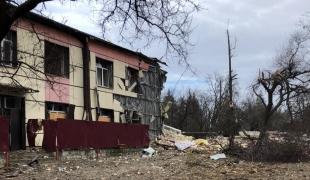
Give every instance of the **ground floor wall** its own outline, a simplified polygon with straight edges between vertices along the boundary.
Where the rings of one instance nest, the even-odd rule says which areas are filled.
[[[39,119],[43,120],[48,118],[46,113],[47,109],[46,103],[65,103],[64,101],[60,101],[54,100],[49,97],[47,98],[47,93],[41,93],[38,95],[46,95],[40,97],[35,93],[22,93],[18,94],[10,93],[6,95],[19,97],[25,99],[24,108],[25,112],[24,121],[24,129],[27,129],[27,124],[30,119]],[[92,102],[96,102],[96,93],[99,93],[100,104],[92,103],[92,112],[93,120],[96,120],[97,113],[98,107],[105,109],[109,109],[109,110],[113,111],[113,118],[114,118],[113,122],[118,123],[126,123],[126,120],[122,120],[122,116],[124,115],[125,110],[127,107],[122,104],[121,100],[117,99],[113,93],[105,92],[104,90],[98,91],[92,90],[90,94],[94,97]],[[142,119],[141,124],[151,124],[150,132],[156,130],[157,125],[153,127],[156,122],[159,117],[145,114],[141,114]],[[84,108],[80,103],[76,103],[78,104],[74,104],[74,119],[83,120]],[[37,146],[41,146],[43,139],[43,129],[38,129],[35,144]],[[70,104],[79,101],[84,98],[82,96],[75,96],[75,98],[68,98],[74,101],[69,101]],[[27,139],[27,134],[24,135],[26,143],[26,146],[30,146]],[[150,133],[152,137],[154,136],[154,133]],[[79,92],[75,91],[75,95]],[[133,97],[129,98],[137,99]],[[43,91],[46,89],[44,87]]]
[[[51,77],[47,80],[42,77],[30,76],[26,77],[21,74],[16,75],[15,79],[24,89],[19,89],[15,87],[10,87],[10,91],[2,90],[0,87],[0,95],[9,95],[24,98],[24,129],[27,129],[27,124],[29,119],[48,119],[47,114],[47,103],[57,103],[71,105],[70,107],[73,107],[73,119],[85,120],[83,99],[84,95],[83,90],[83,83],[82,68],[74,65],[74,70],[70,72],[70,78]],[[146,100],[139,100],[138,94],[127,90],[125,81],[126,77],[125,73],[126,63],[116,62],[115,61],[113,81],[113,87],[111,88],[98,87],[96,83],[95,70],[93,66],[90,73],[91,80],[90,85],[91,109],[93,120],[97,120],[97,114],[100,109],[111,111],[113,115],[113,122],[120,123],[127,123],[126,117],[124,119],[124,114],[129,111],[136,111],[142,119],[139,123],[146,124],[150,124],[150,130],[152,138],[158,134],[161,125],[160,102],[156,100],[156,102],[154,103],[144,98]],[[35,145],[40,146],[43,139],[43,130],[39,130],[36,139]],[[140,103],[139,108],[133,108],[124,103],[124,100]],[[9,87],[12,82],[9,78],[2,78],[0,85]],[[26,140],[27,147],[29,143]]]

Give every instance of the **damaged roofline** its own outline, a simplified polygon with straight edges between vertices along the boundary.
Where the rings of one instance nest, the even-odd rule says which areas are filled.
[[[40,23],[41,24],[46,25],[48,26],[75,36],[76,37],[82,36],[83,37],[87,37],[88,39],[96,41],[104,44],[121,50],[131,54],[136,55],[139,57],[143,58],[142,60],[148,63],[154,64],[155,63],[159,63],[166,66],[168,65],[166,63],[155,58],[150,57],[140,52],[137,52],[123,47],[107,41],[90,34],[83,32],[79,30],[63,24],[56,21],[43,16],[32,12],[28,12],[23,17],[33,20]]]

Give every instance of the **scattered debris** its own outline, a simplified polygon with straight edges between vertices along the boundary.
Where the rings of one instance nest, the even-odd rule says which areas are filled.
[[[240,161],[230,156],[220,160],[215,161],[210,159],[210,154],[215,155],[218,153],[210,153],[212,148],[216,145],[216,142],[221,143],[220,139],[226,142],[225,138],[219,137],[220,138],[207,139],[209,145],[196,144],[186,150],[181,152],[175,149],[166,150],[160,146],[152,146],[156,151],[156,155],[149,159],[142,159],[140,151],[128,154],[127,153],[101,157],[95,161],[88,159],[77,158],[69,160],[60,160],[56,161],[55,158],[39,159],[39,164],[37,168],[33,168],[27,165],[26,158],[35,156],[33,152],[22,151],[11,153],[12,161],[9,168],[4,168],[0,169],[0,179],[15,179],[19,180],[26,179],[92,179],[95,177],[98,179],[228,179],[226,178],[235,179],[309,179],[310,175],[310,162],[294,163],[271,163],[247,161]],[[208,149],[200,153],[196,153],[195,150],[199,148]],[[39,152],[40,158],[47,154]],[[22,163],[17,161],[22,159]]]
[[[163,135],[159,136],[155,142],[155,144],[164,147],[164,149],[169,149],[188,150],[192,150],[204,152],[211,154],[217,153],[227,146],[229,142],[227,138],[220,136],[213,138],[203,139],[199,139],[193,140],[195,139],[191,136],[186,136],[181,134],[175,130],[169,130],[169,128],[164,128],[163,131]]]
[[[194,141],[197,146],[208,146],[209,145],[208,140],[204,139],[198,139],[194,140]]]
[[[151,147],[147,147],[149,148],[143,149],[142,153],[144,154],[142,156],[143,158],[148,157],[152,157],[155,153],[156,151]]]
[[[177,134],[182,134],[182,131],[179,129],[177,129],[175,128],[164,124],[163,127],[164,130],[171,131]]]
[[[65,170],[68,168],[65,167],[58,167],[58,171],[61,172],[67,171]]]
[[[219,154],[211,155],[210,158],[212,160],[225,159],[226,157],[227,156],[223,153]]]
[[[192,146],[196,144],[192,141],[187,141],[189,140],[185,141],[176,141],[175,143],[175,147],[176,145],[177,149],[182,151],[186,149],[191,147]]]
[[[33,165],[38,165],[39,163],[38,158],[40,157],[37,155],[27,164],[31,167],[35,166]]]

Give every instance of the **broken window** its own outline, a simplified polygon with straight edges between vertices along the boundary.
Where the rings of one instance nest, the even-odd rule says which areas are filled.
[[[53,120],[62,119],[74,119],[74,110],[75,106],[73,105],[61,103],[50,102],[46,102],[46,111],[47,119]]]
[[[57,103],[47,102],[47,107],[48,111],[61,111],[66,112],[67,110],[68,105],[66,104],[61,103]]]
[[[7,35],[5,37],[1,42],[0,47],[1,47],[0,54],[1,65],[12,66],[16,66],[17,64],[17,43],[16,32],[14,31],[9,31]]]
[[[127,90],[129,91],[138,93],[139,88],[138,87],[139,71],[133,68],[129,67],[127,67],[127,79],[128,83]]]
[[[113,86],[113,63],[109,61],[104,60],[99,58],[96,58],[96,68],[97,84],[98,86],[112,88]]]
[[[125,110],[124,115],[125,113],[125,118],[127,123],[140,124],[141,122],[141,113],[140,115],[137,111],[131,110]]]
[[[62,46],[46,41],[45,42],[45,71],[46,73],[58,76],[69,78],[69,48],[67,47]]]
[[[108,109],[100,108],[98,113],[99,113],[98,121],[107,122],[114,122],[114,111],[110,109]]]

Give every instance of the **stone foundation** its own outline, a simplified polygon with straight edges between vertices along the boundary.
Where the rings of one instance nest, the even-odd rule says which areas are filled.
[[[94,150],[73,150],[63,151],[59,153],[61,159],[65,159],[69,160],[76,159],[99,159],[103,157],[112,156],[117,156],[129,154],[142,153],[142,149],[138,148],[140,149],[112,149]]]

